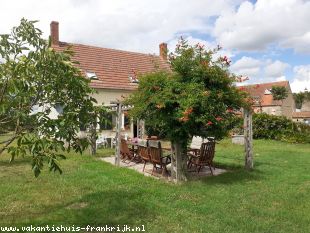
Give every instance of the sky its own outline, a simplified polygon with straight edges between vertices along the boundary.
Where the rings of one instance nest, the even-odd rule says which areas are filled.
[[[288,80],[294,93],[310,89],[310,0],[259,0],[255,1],[231,0],[129,0],[43,0],[0,0],[0,34],[8,34],[13,26],[17,26],[22,17],[31,20],[39,20],[37,26],[44,32],[43,37],[48,38],[50,31],[49,25],[52,20],[59,22],[60,41],[70,42],[124,50],[155,54],[159,53],[158,45],[162,42],[167,42],[169,51],[173,51],[178,40],[182,36],[192,43],[202,43],[211,49],[219,45],[223,48],[220,55],[227,55],[232,61],[230,69],[233,73],[250,77],[244,84],[259,83]]]

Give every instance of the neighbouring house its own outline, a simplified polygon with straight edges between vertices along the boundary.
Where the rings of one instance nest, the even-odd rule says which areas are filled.
[[[263,112],[268,114],[281,116],[281,115],[285,116],[290,119],[292,119],[292,116],[295,111],[295,103],[291,89],[288,81],[283,81],[279,82],[275,82],[258,84],[242,86],[239,88],[249,93],[252,98],[253,98],[254,102],[253,108],[255,113],[261,113]],[[282,86],[286,88],[288,92],[288,97],[283,100],[274,100],[272,95],[271,90],[273,86]]]
[[[305,112],[310,111],[310,101],[308,100],[304,102],[303,101],[302,106],[300,110],[301,112]]]
[[[293,121],[303,123],[309,124],[310,126],[310,111],[303,111],[299,112],[294,112],[292,116]]]
[[[78,62],[78,66],[85,75],[85,77],[91,80],[90,84],[97,92],[93,97],[97,100],[98,104],[110,105],[111,101],[121,100],[135,90],[138,86],[138,76],[143,74],[161,69],[169,70],[170,66],[167,62],[167,44],[162,42],[159,46],[159,56],[151,54],[145,54],[141,53],[124,51],[113,49],[72,43],[62,42],[59,39],[59,22],[52,21],[50,25],[51,33],[51,47],[57,51],[62,51],[70,46],[71,49],[74,53],[73,60]],[[127,133],[129,137],[134,137],[138,136],[139,122],[134,122],[129,119],[126,112],[124,112],[122,118],[122,129],[124,134]],[[114,132],[116,118],[112,113],[108,117],[110,120],[100,124],[99,129],[109,136],[115,136],[115,130]]]

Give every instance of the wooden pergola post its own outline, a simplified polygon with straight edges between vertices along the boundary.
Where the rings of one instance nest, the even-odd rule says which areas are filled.
[[[138,138],[139,138],[143,139],[144,137],[144,129],[145,131],[144,126],[144,121],[140,119],[138,119],[137,122],[137,129],[138,133],[137,131]]]
[[[92,156],[96,155],[97,148],[96,141],[97,136],[96,127],[96,121],[94,120],[91,124],[90,128],[90,132],[91,148],[91,155],[94,155]]]
[[[115,164],[116,166],[120,166],[120,155],[121,137],[121,133],[122,115],[122,103],[118,102],[113,102],[113,104],[116,104],[117,119],[116,120],[116,138],[115,155]]]
[[[243,114],[244,112],[244,131],[245,149],[245,167],[248,171],[249,170],[253,169],[253,141],[252,122],[252,113],[251,109],[244,109]]]
[[[129,107],[131,106],[123,105],[123,103],[118,100],[116,101],[111,101],[110,104],[112,105],[112,109],[116,108],[117,117],[116,122],[116,135],[115,140],[116,138],[115,156],[115,164],[116,166],[120,166],[120,157],[121,149],[120,151],[121,145],[121,136],[122,118],[122,112],[131,108]]]

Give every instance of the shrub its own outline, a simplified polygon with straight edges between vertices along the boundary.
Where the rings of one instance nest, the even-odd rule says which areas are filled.
[[[279,116],[269,115],[265,113],[259,114],[253,114],[253,138],[257,139],[259,138],[272,139],[284,141],[289,142],[310,143],[310,126],[302,123],[297,123],[283,116]]]
[[[293,143],[310,143],[310,126],[302,123],[297,123],[283,116],[279,116],[269,115],[265,113],[261,113],[257,114],[253,114],[253,139],[270,139],[283,141]],[[238,127],[234,129],[234,132],[242,132],[243,119],[241,117],[238,124],[237,122]]]

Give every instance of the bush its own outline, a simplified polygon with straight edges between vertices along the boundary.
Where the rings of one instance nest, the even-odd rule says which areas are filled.
[[[310,143],[310,126],[302,123],[297,123],[283,116],[279,116],[269,115],[265,113],[261,113],[257,114],[253,114],[253,139],[270,139],[277,140],[294,143]],[[243,119],[241,117],[238,123],[236,123],[236,127],[233,132],[242,132]]]
[[[253,138],[257,139],[262,138],[279,140],[289,142],[310,143],[310,126],[302,123],[297,123],[283,116],[279,116],[269,115],[265,113],[259,114],[253,114]]]

